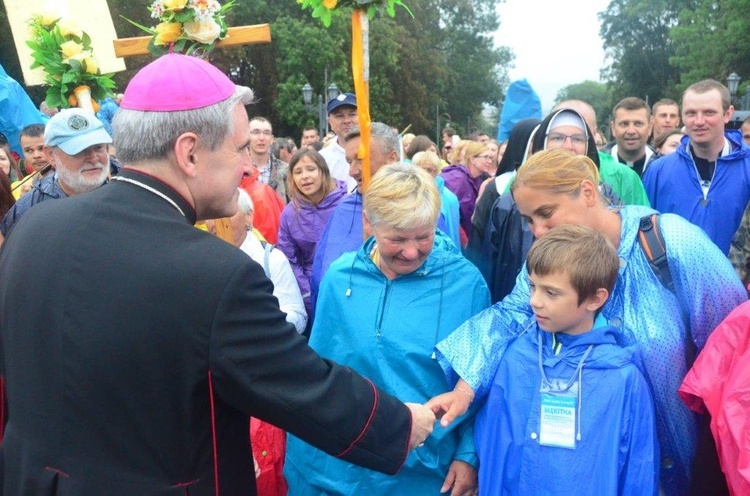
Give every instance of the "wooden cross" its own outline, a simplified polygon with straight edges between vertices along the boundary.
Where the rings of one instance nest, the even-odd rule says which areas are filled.
[[[271,39],[270,27],[268,23],[256,25],[235,27],[228,28],[228,33],[226,39],[216,42],[216,47],[251,44],[270,43]],[[152,36],[142,36],[140,37],[117,39],[113,40],[115,55],[118,57],[124,57],[149,54],[148,46]],[[233,243],[233,234],[229,217],[228,218],[215,219],[216,235],[220,238],[230,243]]]
[[[271,42],[270,24],[260,24],[258,25],[244,26],[228,28],[228,34],[226,38],[216,43],[216,47],[251,44],[267,43]],[[148,45],[152,37],[150,36],[137,37],[120,39],[113,40],[116,57],[122,57],[149,54]]]

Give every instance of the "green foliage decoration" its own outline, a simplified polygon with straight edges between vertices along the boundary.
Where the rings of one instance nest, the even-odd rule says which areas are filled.
[[[390,17],[395,17],[396,13],[396,6],[402,7],[411,15],[409,8],[400,0],[297,0],[297,3],[301,5],[303,9],[311,9],[313,18],[319,18],[327,28],[331,25],[332,16],[338,14],[342,8],[350,8],[356,10],[361,10],[365,12],[369,18],[373,18],[376,13],[384,9]]]
[[[102,74],[94,57],[89,35],[82,31],[70,21],[56,17],[50,14],[36,14],[28,21],[33,36],[26,43],[32,51],[33,62],[29,68],[43,68],[46,74],[45,81],[48,86],[45,101],[50,108],[67,108],[74,104],[71,95],[75,88],[82,85],[88,86],[93,100],[98,101],[110,95],[115,86],[112,74]]]

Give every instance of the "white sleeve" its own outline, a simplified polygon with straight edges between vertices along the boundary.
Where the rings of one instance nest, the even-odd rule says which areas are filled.
[[[307,316],[303,300],[296,279],[289,262],[285,255],[279,249],[273,249],[269,256],[269,268],[274,286],[273,294],[278,299],[280,308],[286,315],[286,320],[294,325],[299,333],[303,333],[305,329],[307,321]]]

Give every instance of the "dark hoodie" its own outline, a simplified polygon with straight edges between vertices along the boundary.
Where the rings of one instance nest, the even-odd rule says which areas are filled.
[[[496,189],[494,181],[487,185],[476,206],[472,219],[472,230],[466,252],[466,256],[486,275],[488,267],[481,267],[487,265],[489,261],[482,258],[481,254],[491,210],[495,202],[503,192]],[[515,124],[510,133],[506,149],[497,171],[498,176],[506,172],[515,171],[524,161],[529,140],[534,130],[541,122],[537,119],[524,119]]]

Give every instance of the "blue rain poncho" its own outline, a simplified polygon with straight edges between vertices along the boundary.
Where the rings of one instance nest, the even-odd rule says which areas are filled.
[[[350,367],[372,381],[376,386],[404,401],[421,403],[449,389],[442,371],[433,355],[434,345],[459,324],[489,305],[489,292],[478,270],[464,258],[446,235],[437,232],[432,252],[423,265],[412,273],[388,280],[370,259],[374,238],[369,238],[357,252],[346,253],[331,265],[321,284],[315,322],[311,333],[310,346],[323,357]],[[472,415],[465,415],[445,429],[438,425],[423,446],[412,451],[398,474],[389,476],[359,467],[326,454],[293,436],[288,438],[285,472],[291,495],[415,495],[438,494],[452,462],[457,459],[476,466]]]
[[[622,347],[617,342],[619,331],[600,316],[591,332],[575,336],[543,332],[533,319],[525,332],[509,345],[490,390],[488,399],[477,415],[475,427],[475,442],[480,462],[479,477],[479,493],[483,496],[543,494],[565,496],[573,494],[580,496],[655,495],[658,491],[659,458],[655,430],[654,407],[648,385],[638,366],[639,361],[635,346]],[[566,420],[578,437],[573,448],[543,445],[542,424],[543,385],[550,384],[567,396],[574,410],[567,409]],[[552,351],[555,343],[562,348],[557,354]]]
[[[640,217],[655,212],[647,207],[625,206],[619,210],[622,223],[618,253],[621,263],[618,279],[610,297],[602,310],[603,316],[623,333],[624,343],[636,343],[643,360],[646,377],[652,388],[656,407],[657,431],[661,455],[661,484],[667,494],[685,494],[690,478],[690,469],[697,438],[698,417],[680,401],[677,391],[692,361],[689,340],[700,350],[711,332],[734,308],[747,299],[747,294],[728,260],[702,230],[676,215],[665,214],[660,217],[660,225],[665,242],[669,266],[675,285],[675,294],[663,286],[652,271],[637,238]],[[478,400],[486,395],[507,345],[522,331],[522,325],[530,316],[528,274],[524,266],[510,295],[465,323],[436,347],[439,360],[451,384],[461,377],[475,390]]]

